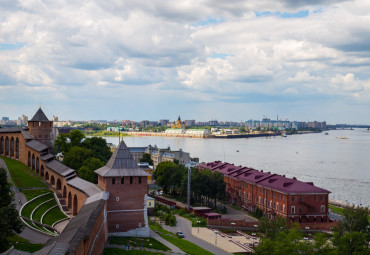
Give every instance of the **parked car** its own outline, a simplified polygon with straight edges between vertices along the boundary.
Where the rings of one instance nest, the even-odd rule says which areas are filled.
[[[176,232],[176,235],[181,238],[184,238],[185,237],[183,233],[181,232]]]

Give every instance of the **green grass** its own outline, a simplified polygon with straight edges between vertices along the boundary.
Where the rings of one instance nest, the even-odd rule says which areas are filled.
[[[43,224],[45,224],[49,226],[52,226],[52,224],[59,220],[66,218],[67,218],[65,214],[62,213],[58,206],[52,209],[44,216],[43,220]]]
[[[123,249],[115,248],[105,248],[103,252],[103,255],[119,255],[123,254],[136,255],[148,254],[150,255],[154,254],[159,255],[164,253],[149,252],[149,251],[131,250],[127,251]]]
[[[171,232],[172,236],[167,233],[170,232],[156,226],[150,225],[150,227],[154,230],[163,238],[171,243],[176,246],[183,251],[188,254],[195,255],[212,255],[212,253],[188,241],[178,237],[172,233]]]
[[[39,187],[43,187],[46,188],[47,186],[41,181],[42,179],[41,177],[36,175],[32,173],[30,168],[19,161],[2,156],[0,156],[5,162],[10,173],[13,182],[16,187],[21,188]]]
[[[206,227],[207,223],[205,219],[194,214],[190,213],[187,212],[187,211],[180,209],[175,209],[175,213],[191,221],[193,227],[198,227],[198,226],[202,227]],[[200,222],[198,225],[197,221],[201,221]]]
[[[27,240],[17,235],[13,235],[8,237],[7,238],[10,244],[9,248],[14,245],[15,249],[23,251],[32,253],[37,251],[41,249],[43,246],[43,244],[35,244],[31,243]]]
[[[50,192],[50,190],[46,189],[35,189],[33,190],[21,190],[21,191],[26,197],[27,201],[28,201],[42,194],[44,194]]]
[[[228,206],[236,210],[240,210],[238,211],[242,210],[242,208],[236,205],[230,205]]]
[[[131,246],[136,246],[141,247],[141,244],[143,244],[143,248],[144,247],[161,250],[170,250],[169,248],[153,238],[145,238],[125,237],[110,237],[109,242],[111,244],[124,245],[128,244]]]
[[[22,212],[22,216],[29,218],[34,208],[41,203],[54,197],[53,196],[50,192],[50,194],[44,196],[34,200],[35,201],[32,201],[23,207]]]
[[[344,208],[336,206],[329,204],[329,206],[328,206],[332,211],[334,213],[341,215],[343,215]],[[370,223],[370,215],[368,215],[367,218]]]
[[[149,225],[151,226],[149,227],[155,231],[160,232],[164,234],[169,235],[176,237],[177,236],[173,233],[164,229],[161,227],[153,225]]]
[[[56,201],[54,200],[52,200],[44,204],[37,208],[33,215],[33,220],[35,220],[39,222],[41,222],[41,218],[42,216],[46,211],[47,210],[53,206],[56,205]]]

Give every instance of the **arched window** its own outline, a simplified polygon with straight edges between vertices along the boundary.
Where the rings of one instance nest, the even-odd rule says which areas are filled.
[[[28,166],[31,167],[31,154],[29,150],[28,153]]]
[[[65,185],[63,188],[63,198],[67,198],[66,197],[67,190]]]
[[[41,165],[41,172],[40,173],[41,177],[44,177],[44,167],[45,166]]]
[[[51,177],[51,183],[50,181],[51,185],[55,185],[55,179],[53,175]]]
[[[16,138],[16,149],[15,153],[16,155],[16,159],[19,159],[19,140],[20,139]]]
[[[68,207],[71,211],[72,207],[72,196],[70,191],[68,194]]]
[[[56,190],[61,190],[61,182],[59,178],[57,179]]]
[[[39,157],[37,157],[36,160],[36,173],[39,173]]]
[[[11,137],[10,144],[10,157],[13,157],[14,159],[14,148],[15,150],[14,146],[15,148],[14,143],[14,139],[15,138]]]
[[[78,203],[76,194],[75,193],[73,200],[73,215],[77,215],[77,203]]]
[[[32,170],[35,170],[35,156],[36,155],[32,154]]]
[[[1,135],[0,142],[0,154],[3,154],[4,152],[4,140],[2,136]]]
[[[49,173],[47,171],[45,175],[45,180],[49,180]]]
[[[9,154],[9,139],[10,138],[6,137],[5,142],[5,155],[8,156]]]

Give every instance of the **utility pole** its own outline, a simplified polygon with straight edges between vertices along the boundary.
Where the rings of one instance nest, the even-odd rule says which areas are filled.
[[[188,169],[188,182],[187,197],[187,207],[190,211],[190,196],[191,188],[190,190],[191,184],[191,166],[189,166]]]

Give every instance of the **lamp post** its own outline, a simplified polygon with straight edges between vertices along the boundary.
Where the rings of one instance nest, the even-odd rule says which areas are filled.
[[[305,228],[306,230],[306,234],[308,238],[308,232],[310,228],[311,227],[307,226]]]
[[[218,231],[216,230],[214,231],[215,235],[215,244],[217,247],[217,237]]]
[[[255,246],[255,242],[254,242],[256,234],[257,233],[252,233],[253,238],[252,236],[253,242],[253,248]]]
[[[234,227],[235,229],[235,224],[237,223],[233,222],[231,223],[233,230],[233,232],[235,232]]]
[[[201,222],[201,221],[198,220],[197,222],[198,228],[198,235],[199,233],[199,226]]]

